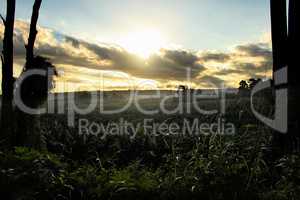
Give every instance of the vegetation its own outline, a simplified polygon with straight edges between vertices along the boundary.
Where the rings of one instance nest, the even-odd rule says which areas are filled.
[[[181,199],[185,198],[198,199],[284,199],[298,199],[300,192],[299,182],[300,178],[300,160],[299,155],[288,155],[274,161],[266,159],[265,147],[268,137],[250,132],[230,139],[220,136],[209,136],[192,139],[177,140],[173,138],[160,138],[159,145],[155,145],[143,138],[124,142],[121,138],[110,140],[110,149],[102,151],[96,151],[89,143],[80,145],[80,141],[74,141],[73,151],[66,154],[55,154],[48,152],[41,152],[23,147],[18,147],[10,151],[1,151],[0,158],[0,176],[1,196],[11,199],[139,199]],[[76,150],[81,151],[79,152],[87,157],[81,157]],[[133,156],[132,150],[136,151],[137,155]]]
[[[300,157],[296,154],[292,154],[276,156],[270,150],[272,138],[272,131],[256,121],[254,117],[250,115],[248,101],[243,98],[236,97],[231,100],[226,118],[233,121],[238,127],[237,134],[229,136],[221,135],[196,135],[192,136],[162,135],[155,137],[144,134],[142,130],[134,139],[124,135],[115,136],[109,136],[102,140],[100,136],[86,135],[78,135],[78,130],[66,126],[66,116],[45,115],[41,118],[43,130],[47,143],[48,151],[39,151],[24,147],[16,147],[12,150],[2,149],[0,155],[0,184],[1,196],[5,195],[10,199],[152,199],[270,199],[298,199],[300,192],[299,182],[300,178]],[[118,116],[105,117],[95,113],[88,116],[90,120],[112,121],[117,120]],[[140,117],[132,110],[130,112],[122,114],[133,121]],[[216,119],[217,115],[208,119],[204,116],[199,116],[200,121],[213,123]],[[240,123],[236,114],[240,109],[245,111]],[[173,115],[171,121],[181,122],[180,116]],[[167,116],[158,115],[157,120],[165,121]],[[193,119],[193,114],[185,117]],[[84,101],[83,96],[80,102]]]

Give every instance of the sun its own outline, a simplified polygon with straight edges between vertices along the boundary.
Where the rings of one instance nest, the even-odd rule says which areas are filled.
[[[149,29],[145,30],[128,33],[120,42],[121,47],[122,46],[130,52],[131,52],[140,56],[146,59],[147,58],[152,54],[159,51],[164,45],[164,40],[160,32],[156,30],[152,29]]]

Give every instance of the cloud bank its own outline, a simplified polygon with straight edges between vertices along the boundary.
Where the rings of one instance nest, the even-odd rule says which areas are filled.
[[[227,87],[236,87],[241,79],[258,78],[266,78],[271,76],[272,62],[272,54],[270,42],[260,42],[243,44],[239,44],[227,51],[194,51],[182,49],[169,49],[163,48],[146,59],[140,57],[115,44],[96,44],[65,35],[51,29],[39,27],[39,31],[35,48],[35,53],[49,58],[58,67],[61,72],[56,82],[65,83],[57,91],[62,91],[71,90],[66,85],[76,90],[115,89],[129,89],[132,82],[135,87],[141,89],[155,87],[168,89],[175,88],[180,84],[189,84],[194,87],[203,88],[219,87],[223,82]],[[20,72],[24,63],[25,51],[24,45],[28,35],[29,25],[25,22],[21,21],[17,21],[15,25],[14,44],[14,48],[15,64]],[[0,25],[0,46],[2,50],[2,43],[4,27]],[[79,87],[74,87],[74,85],[79,85]]]

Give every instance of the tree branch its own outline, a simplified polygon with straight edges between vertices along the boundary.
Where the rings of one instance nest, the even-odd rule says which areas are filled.
[[[4,64],[4,59],[2,53],[1,55],[0,58],[1,56],[2,68]]]
[[[40,7],[41,7],[42,0],[35,0],[33,7],[32,15],[31,19],[29,36],[27,45],[25,45],[26,51],[26,61],[25,68],[26,68],[31,65],[30,64],[34,57],[34,46],[37,34],[37,28],[36,28],[38,20]]]
[[[6,21],[2,15],[0,13],[0,17],[3,22],[4,26],[6,25]]]
[[[4,59],[2,53],[1,55],[0,58],[1,56],[2,68],[4,64]]]

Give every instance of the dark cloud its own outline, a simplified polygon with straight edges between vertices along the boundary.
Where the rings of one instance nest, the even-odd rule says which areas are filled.
[[[235,68],[239,69],[244,72],[248,72],[246,71],[253,73],[257,73],[265,71],[265,69],[263,68],[261,63],[260,63],[257,65],[253,63],[240,63],[236,62],[235,64],[234,62]]]
[[[223,53],[222,53],[206,52],[201,55],[201,60],[205,61],[205,62],[209,61],[224,62],[228,61],[231,57],[229,54]]]
[[[263,61],[255,64],[253,63],[234,62],[232,64],[233,68],[227,69],[222,69],[215,73],[215,75],[225,76],[229,76],[233,74],[237,74],[244,75],[248,76],[250,78],[265,78],[265,76],[263,77],[262,76],[261,74],[267,74],[272,68],[272,62],[267,61]]]
[[[269,44],[265,43],[258,43],[256,44],[252,44],[240,45],[236,47],[237,50],[241,52],[245,53],[250,56],[257,57],[263,57],[268,58],[272,57],[272,52],[270,48],[269,49]]]
[[[147,61],[134,54],[130,53],[124,49],[119,47],[107,47],[89,43],[85,42],[81,42],[80,45],[86,48],[96,54],[100,60],[110,61],[112,65],[110,69],[123,71],[137,77],[144,78],[157,79],[182,80],[187,78],[187,68],[190,68],[191,72],[191,77],[194,78],[199,75],[199,73],[205,69],[203,66],[197,63],[198,57],[192,53],[184,51],[168,50],[162,50],[161,54],[155,54],[151,55]]]
[[[169,50],[163,49],[165,50],[162,50],[166,59],[169,59],[173,61],[173,62],[183,66],[194,66],[198,60],[199,58],[194,54],[190,52],[177,50]]]
[[[158,79],[177,80],[187,80],[188,75],[192,78],[195,78],[200,75],[200,73],[204,71],[207,68],[195,62],[198,61],[192,56],[185,53],[180,52],[176,52],[176,54],[173,50],[172,55],[172,59],[169,58],[171,57],[167,57],[164,55],[154,55],[149,58],[148,62],[148,66],[146,66],[146,71],[147,73],[151,73],[153,77],[157,77]],[[184,55],[189,55],[185,58]]]
[[[42,55],[49,58],[57,65],[63,64],[68,65],[80,66],[85,67],[89,66],[95,68],[96,66],[88,59],[82,55],[83,56],[78,55],[76,56],[71,53],[66,51],[67,50],[59,46],[53,46],[49,44],[41,44],[36,50],[36,54],[41,55]]]
[[[265,78],[270,72],[273,66],[272,51],[268,43],[254,43],[252,44],[240,45],[235,48],[236,52],[231,52],[227,54],[223,53],[219,55],[212,55],[212,56],[208,54],[209,60],[219,61],[220,63],[225,62],[229,64],[229,68],[225,69],[220,69],[213,74],[217,76],[222,76],[239,75],[246,76],[250,78]],[[266,76],[262,76],[263,73]]]
[[[69,36],[65,36],[65,40],[68,44],[68,42],[72,44],[71,45],[75,48],[79,48],[80,46],[80,41],[74,38]]]
[[[215,73],[215,75],[219,75],[221,76],[235,74],[242,74],[246,71],[243,70],[235,69],[221,69],[223,70],[219,70],[219,71]]]
[[[112,55],[117,52],[114,52],[114,49],[111,49],[107,47],[100,46],[98,45],[85,42],[81,42],[80,44],[86,48],[93,52],[101,59],[108,60],[112,60]]]

